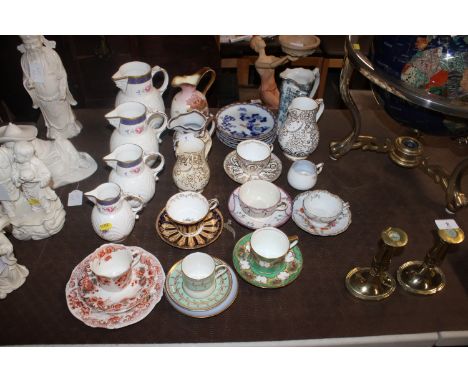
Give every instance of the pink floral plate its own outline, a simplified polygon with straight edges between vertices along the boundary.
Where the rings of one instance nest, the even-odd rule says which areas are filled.
[[[145,318],[153,309],[162,297],[165,280],[165,273],[159,261],[155,256],[141,248],[137,247],[129,247],[135,250],[141,251],[140,261],[136,268],[138,269],[136,273],[144,272],[142,276],[138,276],[140,281],[145,278],[143,289],[147,289],[147,293],[137,293],[137,300],[133,307],[129,308],[114,306],[117,311],[112,313],[95,308],[101,305],[96,301],[89,303],[83,297],[84,280],[88,274],[89,264],[94,256],[94,253],[88,256],[75,267],[66,286],[66,295],[67,305],[70,311],[75,317],[89,326],[110,329],[115,329],[127,326],[138,322]]]

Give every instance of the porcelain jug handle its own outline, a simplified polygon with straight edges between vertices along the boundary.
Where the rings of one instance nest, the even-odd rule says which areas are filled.
[[[318,68],[316,68],[313,70],[314,76],[314,83],[311,91],[309,94],[309,98],[313,98],[315,95],[320,83],[320,73]]]
[[[147,123],[150,128],[153,128],[157,139],[160,144],[162,141],[160,138],[161,134],[167,129],[168,122],[168,118],[166,114],[162,112],[157,111],[153,113],[152,113],[147,120]],[[155,127],[155,119],[158,117],[162,117],[163,121],[162,125],[158,128]]]
[[[151,75],[153,78],[155,74],[159,72],[162,72],[164,77],[163,83],[159,88],[155,88],[160,92],[161,97],[167,88],[169,82],[169,78],[168,74],[166,70],[158,66],[154,66],[151,71]]]
[[[324,110],[324,104],[323,99],[317,99],[316,102],[319,106],[316,116],[316,122],[318,122]]]
[[[206,96],[207,91],[211,88],[212,85],[215,80],[216,76],[216,72],[212,69],[207,67],[203,67],[205,68],[200,69],[199,74],[200,72],[200,79],[206,75],[208,73],[210,73],[210,79],[208,83],[205,87],[201,92],[202,94]]]
[[[214,198],[209,200],[209,210],[212,210],[218,206],[219,202],[217,198]]]
[[[296,235],[292,236],[289,236],[288,239],[290,243],[289,248],[291,249],[297,245],[299,240],[298,241],[298,236]]]
[[[142,210],[144,206],[144,202],[142,198],[138,196],[125,193],[124,192],[123,197],[126,200],[131,199],[136,200],[139,204],[139,205],[135,207],[131,207],[132,211],[135,213],[135,217],[138,218],[138,216],[136,213]]]
[[[211,114],[210,114],[206,123],[207,126],[211,121],[211,126],[208,132],[210,136],[213,136],[214,130],[215,132],[216,124],[214,118],[215,117]]]
[[[157,175],[159,174],[164,167],[165,162],[165,158],[164,157],[161,153],[157,152],[153,152],[146,155],[143,158],[144,162],[146,163],[148,159],[153,158],[160,158],[160,164],[155,168],[150,168],[153,174],[153,176],[156,182],[159,179]]]
[[[317,169],[316,171],[317,175],[321,173],[324,165],[324,163],[320,163],[316,165],[316,169]]]

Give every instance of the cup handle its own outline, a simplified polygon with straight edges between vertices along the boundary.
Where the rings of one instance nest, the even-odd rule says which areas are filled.
[[[343,209],[349,209],[350,207],[350,203],[348,202],[344,202],[343,205]]]
[[[142,198],[138,196],[125,193],[123,197],[124,197],[125,200],[132,199],[137,200],[135,201],[139,202],[139,205],[135,207],[131,207],[132,211],[135,213],[136,217],[137,217],[136,213],[142,210],[144,206],[144,202]]]
[[[132,268],[137,264],[139,263],[142,253],[137,250],[132,248],[131,250],[133,258],[131,265]]]
[[[288,208],[288,204],[284,201],[281,201],[277,206],[276,211],[283,211],[287,209]]]
[[[227,265],[223,264],[221,264],[216,266],[215,267],[215,278],[217,278],[221,276],[226,273],[229,269]],[[222,270],[219,272],[217,271]]]
[[[153,176],[156,182],[159,179],[157,175],[159,174],[159,173],[163,168],[165,163],[165,159],[163,155],[161,153],[157,152],[151,152],[143,157],[145,164],[149,159],[154,158],[156,158],[156,161],[159,156],[160,160],[160,164],[155,168],[150,167],[151,170],[153,174]]]
[[[218,199],[216,198],[214,198],[209,200],[209,209],[210,211],[217,207],[219,203]]]
[[[288,236],[288,240],[290,241],[290,245],[289,248],[291,249],[297,245],[299,240],[298,241],[298,236],[296,235],[292,235],[294,236]]]
[[[318,122],[324,110],[324,104],[323,99],[317,99],[316,101],[319,106],[316,116],[316,122]]]
[[[273,152],[274,146],[273,144],[269,144],[270,152],[271,154]]]
[[[167,88],[169,82],[169,78],[168,74],[166,70],[158,66],[154,66],[151,71],[151,75],[153,78],[155,74],[159,72],[162,72],[164,77],[164,80],[162,85],[158,88],[156,89],[160,92],[161,96],[162,96],[164,92]]]
[[[160,144],[162,141],[160,138],[161,134],[167,129],[168,122],[168,118],[166,114],[162,112],[157,111],[153,113],[152,113],[147,120],[147,125],[151,128],[153,128],[157,139]],[[159,128],[155,128],[154,125],[153,120],[158,116],[163,118],[163,122],[162,124]]]
[[[317,175],[321,173],[324,165],[324,163],[320,163],[316,165],[317,173]]]

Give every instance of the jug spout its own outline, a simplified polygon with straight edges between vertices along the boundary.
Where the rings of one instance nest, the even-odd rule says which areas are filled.
[[[94,204],[96,204],[98,199],[97,198],[97,188],[95,189],[84,193],[84,195]]]
[[[125,92],[127,87],[128,81],[128,76],[126,76],[122,73],[120,69],[117,72],[112,75],[112,79],[118,88]]]
[[[113,110],[105,115],[105,117],[111,125],[115,127],[115,128],[119,128],[120,124],[120,115],[119,117],[117,108]]]

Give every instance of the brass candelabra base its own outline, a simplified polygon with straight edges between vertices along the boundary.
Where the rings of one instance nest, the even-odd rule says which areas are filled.
[[[445,275],[439,267],[433,267],[429,268],[425,266],[423,261],[409,261],[400,266],[397,273],[397,280],[403,289],[411,293],[422,295],[429,295],[437,293],[445,287]]]
[[[396,281],[388,272],[384,272],[380,275],[375,274],[370,267],[361,268],[360,266],[351,270],[347,275],[345,280],[345,284],[349,292],[356,297],[363,300],[371,300],[378,301],[387,298],[395,291],[396,285]]]

